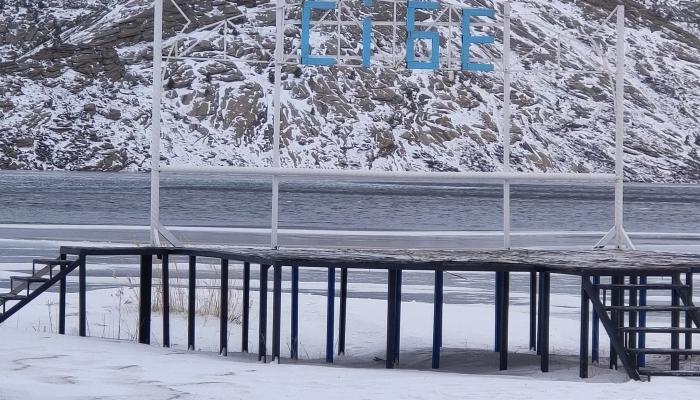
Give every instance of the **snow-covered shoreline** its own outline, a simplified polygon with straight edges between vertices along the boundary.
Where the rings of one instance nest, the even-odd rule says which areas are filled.
[[[325,347],[325,297],[308,293],[300,295],[300,362],[289,361],[289,294],[282,293],[282,365],[257,363],[257,295],[253,280],[250,339],[251,354],[240,354],[241,327],[236,321],[229,325],[229,357],[218,356],[218,317],[197,315],[196,352],[186,352],[186,316],[174,312],[171,317],[171,349],[161,348],[161,314],[153,314],[151,346],[135,344],[137,288],[127,279],[101,274],[89,279],[96,289],[87,293],[89,338],[77,338],[77,295],[68,293],[68,336],[55,335],[56,293],[45,293],[0,327],[0,367],[5,372],[0,394],[1,399],[147,398],[151,399],[182,398],[203,399],[234,398],[334,398],[363,399],[403,398],[426,399],[476,398],[540,399],[561,397],[594,399],[603,398],[635,399],[660,397],[671,388],[681,398],[690,398],[700,387],[700,381],[692,378],[654,378],[651,383],[630,382],[623,371],[608,370],[604,358],[600,366],[592,365],[590,380],[578,379],[578,299],[575,295],[554,293],[552,297],[551,331],[552,373],[540,373],[538,357],[528,349],[528,305],[522,289],[514,288],[510,313],[511,369],[498,372],[497,353],[493,352],[493,314],[492,295],[482,290],[483,304],[444,304],[444,344],[441,371],[429,371],[432,318],[432,304],[418,301],[404,301],[403,308],[400,370],[383,370],[386,300],[350,297],[348,301],[347,355],[337,358],[333,367],[323,363]],[[26,267],[22,265],[0,264],[0,280],[7,277]],[[407,294],[431,291],[431,286],[410,284],[407,279],[402,292]],[[350,284],[350,291],[383,291],[382,285]],[[302,288],[321,289],[321,283],[301,281]],[[601,333],[601,355],[607,356],[607,341]],[[198,291],[206,291],[207,281],[198,280]],[[465,288],[445,287],[446,292]]]

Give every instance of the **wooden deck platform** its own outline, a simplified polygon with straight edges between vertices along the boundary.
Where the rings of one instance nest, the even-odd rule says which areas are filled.
[[[687,254],[646,251],[598,250],[396,250],[374,249],[331,249],[327,248],[313,249],[284,248],[278,249],[244,247],[216,248],[93,247],[62,247],[60,253],[74,255],[126,255],[162,254],[218,258],[257,264],[310,267],[455,271],[536,272],[548,272],[560,274],[601,276],[645,274],[670,274],[676,272],[694,272],[700,269],[700,254]]]
[[[589,359],[599,363],[599,335],[601,324],[610,339],[610,368],[621,361],[629,377],[638,380],[642,374],[700,375],[700,371],[681,369],[680,356],[697,355],[700,350],[693,347],[692,334],[700,330],[700,308],[693,303],[693,273],[700,269],[700,255],[642,251],[600,250],[386,250],[373,249],[287,248],[278,249],[243,247],[174,248],[170,247],[63,247],[57,260],[36,260],[31,277],[15,277],[18,281],[8,294],[0,295],[2,306],[1,323],[54,284],[59,286],[58,333],[65,333],[66,300],[66,277],[75,270],[78,276],[78,331],[80,336],[87,336],[87,262],[101,256],[138,257],[140,266],[138,341],[150,344],[154,269],[159,268],[163,311],[163,346],[170,345],[169,301],[170,263],[175,258],[188,258],[188,349],[195,349],[195,312],[198,262],[220,262],[220,354],[228,354],[228,300],[230,263],[243,270],[243,304],[241,352],[249,352],[249,314],[251,295],[251,267],[257,264],[259,305],[257,340],[258,360],[267,360],[268,326],[268,279],[272,270],[272,359],[279,362],[281,357],[282,269],[291,268],[290,317],[291,328],[290,359],[298,359],[299,273],[303,268],[318,267],[327,268],[326,361],[333,362],[335,349],[335,320],[336,272],[340,277],[338,340],[337,354],[345,353],[348,275],[353,268],[387,270],[386,347],[386,368],[399,367],[402,290],[402,273],[413,270],[434,271],[432,368],[439,368],[442,340],[444,271],[494,271],[494,350],[499,352],[499,370],[508,369],[510,273],[529,273],[529,330],[530,348],[540,354],[540,371],[549,372],[550,274],[563,274],[581,276],[580,377],[588,377]],[[669,370],[651,370],[645,367],[645,354],[667,354],[671,360]],[[670,336],[671,347],[662,349],[646,347],[646,334],[666,334]],[[671,304],[647,304],[647,290],[667,292]],[[665,314],[672,325],[664,327],[646,325],[646,313]],[[30,292],[29,283],[38,279],[43,283]],[[684,347],[680,346],[680,337],[684,336]],[[24,287],[27,294],[19,296]],[[8,301],[17,303],[6,307]],[[36,265],[47,266],[37,270]]]

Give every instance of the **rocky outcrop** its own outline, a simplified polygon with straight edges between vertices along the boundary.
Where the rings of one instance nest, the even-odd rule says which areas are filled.
[[[147,170],[151,118],[152,2],[145,0],[45,0],[46,8],[0,9],[0,169]],[[282,75],[283,98],[281,140],[284,165],[301,167],[495,171],[501,168],[502,81],[497,74],[425,73],[386,69],[320,68],[285,65]],[[274,4],[266,0],[176,0],[186,20],[169,0],[164,2],[164,35],[167,43],[180,30],[193,34],[178,43],[179,52],[190,47],[193,55],[210,56],[224,50],[222,32],[209,32],[202,28],[228,18],[226,51],[230,58],[247,58],[263,62],[245,63],[228,60],[166,62],[162,105],[163,161],[167,163],[238,165],[270,165],[272,133],[271,112],[274,72],[268,63],[274,51]],[[629,180],[695,182],[700,181],[700,43],[695,26],[700,11],[682,1],[624,0],[628,13],[628,52],[626,94],[626,173]],[[521,171],[611,172],[614,130],[612,85],[608,77],[570,74],[516,74],[513,85],[512,168]],[[519,56],[560,30],[574,37],[593,32],[614,7],[614,2],[599,0],[540,0],[526,3],[528,19],[513,20],[513,47]],[[565,68],[598,68],[593,55],[581,46],[562,46],[562,60],[557,60],[556,40],[550,40],[527,61],[516,57],[520,69],[561,65]],[[335,28],[318,30],[313,51],[334,56],[337,43]],[[341,37],[343,51],[358,56],[359,30],[347,29]],[[375,48],[381,47],[385,55],[394,53],[388,31],[374,29]],[[287,52],[299,41],[299,28],[287,27]],[[499,59],[500,47],[478,49],[477,55]],[[391,9],[377,7],[374,20],[392,20]],[[475,6],[493,7],[493,0],[474,0]],[[614,46],[613,37],[605,37],[600,46]],[[457,49],[460,37],[455,32],[452,45]]]

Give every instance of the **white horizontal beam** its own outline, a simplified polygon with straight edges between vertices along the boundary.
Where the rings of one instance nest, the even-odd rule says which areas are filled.
[[[362,170],[293,168],[208,166],[201,167],[181,166],[160,166],[160,171],[167,173],[223,173],[235,175],[296,178],[337,178],[368,180],[411,181],[435,182],[439,181],[486,182],[542,182],[546,181],[615,183],[615,174],[552,173],[494,172],[444,172],[400,171]]]
[[[279,232],[283,234],[296,235],[366,236],[419,237],[499,237],[503,236],[503,231],[410,231],[388,230],[375,231],[359,230],[307,229],[298,229],[280,228]],[[0,229],[7,230],[90,231],[127,231],[148,232],[149,226],[143,225],[98,225],[80,224],[76,225],[64,224],[0,224]],[[270,234],[270,228],[215,227],[201,226],[167,226],[166,228],[173,232],[227,233]],[[528,237],[532,236],[545,237],[598,237],[606,233],[602,231],[536,231],[530,230],[526,231],[512,231],[510,235]],[[680,232],[628,232],[630,236],[639,239],[669,239],[700,240],[700,233]],[[0,241],[22,240],[24,239],[0,239]]]

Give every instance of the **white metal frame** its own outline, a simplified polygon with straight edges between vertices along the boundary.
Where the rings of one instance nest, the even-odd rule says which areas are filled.
[[[284,64],[299,64],[296,48],[286,55],[284,51],[284,27],[290,24],[300,24],[299,20],[285,19],[288,3],[284,0],[276,0],[276,44],[274,56],[273,133],[272,167],[181,167],[160,165],[161,119],[161,103],[163,87],[163,62],[182,59],[201,60],[211,60],[216,58],[187,57],[187,53],[178,51],[178,42],[184,35],[184,27],[175,38],[169,40],[172,46],[167,56],[163,57],[163,40],[162,36],[163,0],[154,0],[153,90],[151,164],[151,209],[150,222],[151,242],[155,245],[161,245],[161,237],[176,246],[181,245],[176,237],[160,223],[160,173],[184,172],[191,173],[219,172],[240,175],[266,176],[272,178],[271,247],[278,248],[279,192],[279,178],[362,179],[392,182],[403,181],[480,182],[499,183],[503,184],[503,247],[510,248],[511,225],[510,198],[510,184],[527,182],[609,183],[615,186],[614,227],[595,245],[600,248],[611,244],[619,248],[635,249],[624,228],[623,221],[624,154],[623,150],[625,131],[624,119],[625,33],[624,6],[620,5],[602,22],[601,27],[616,15],[616,24],[615,113],[616,127],[615,138],[615,174],[551,173],[531,173],[511,172],[510,159],[511,117],[512,110],[510,97],[513,74],[522,73],[544,73],[607,74],[612,77],[604,57],[601,70],[563,70],[559,62],[559,69],[515,70],[511,64],[511,0],[505,0],[504,5],[503,23],[479,23],[472,26],[503,26],[503,55],[500,66],[504,83],[504,99],[501,132],[503,152],[503,172],[426,172],[282,168],[280,158],[281,69]],[[316,22],[322,25],[337,25],[339,34],[341,25],[353,24],[360,26],[360,20],[342,21],[343,0],[338,0],[339,4],[336,21],[325,20],[329,13]],[[360,67],[359,56],[341,56],[339,45],[336,65],[347,67]],[[448,22],[416,23],[425,26],[439,25],[448,27],[451,33],[452,24],[461,22],[453,20],[451,5]],[[271,63],[267,61],[233,58],[228,56],[224,39],[224,53],[221,59],[251,63]],[[395,44],[397,37],[396,10],[392,20],[377,25],[392,26]],[[447,70],[453,69],[451,43],[448,39]],[[392,51],[393,68],[398,68],[399,63],[394,44]],[[222,24],[225,36],[231,21],[225,20],[212,25]],[[535,52],[549,40],[545,41],[526,54],[523,59]],[[185,27],[191,23],[177,5],[173,2],[187,22]],[[399,0],[376,0],[394,3],[394,11]],[[557,37],[557,48],[561,48],[561,33]],[[561,59],[560,51],[556,58]]]

